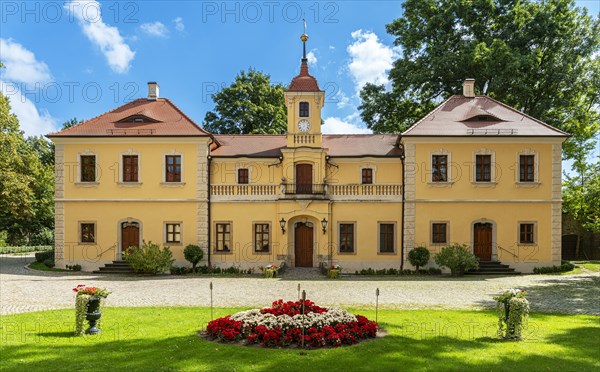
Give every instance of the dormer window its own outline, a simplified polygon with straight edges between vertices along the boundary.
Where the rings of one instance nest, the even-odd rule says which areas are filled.
[[[159,121],[144,115],[133,115],[122,119],[117,122],[121,123],[155,123]]]
[[[503,121],[500,119],[492,115],[476,115],[467,119],[463,120],[465,122],[498,122]]]
[[[299,105],[299,116],[302,117],[309,117],[309,103],[307,102],[300,102]]]

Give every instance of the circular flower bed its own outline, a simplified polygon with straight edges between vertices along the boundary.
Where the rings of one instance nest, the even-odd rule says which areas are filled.
[[[338,308],[327,308],[319,307],[309,300],[304,301],[304,316],[302,312],[302,300],[285,302],[281,299],[274,302],[270,308],[256,309],[241,312],[211,321],[207,327],[207,335],[216,340],[228,342],[237,342],[245,340],[247,344],[262,344],[269,347],[278,346],[301,345],[303,330],[305,346],[309,346],[315,348],[327,346],[336,346],[353,344],[365,339],[375,337],[378,329],[378,324],[360,315],[355,315]]]

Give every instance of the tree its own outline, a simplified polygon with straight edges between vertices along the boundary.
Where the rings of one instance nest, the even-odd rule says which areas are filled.
[[[596,233],[600,232],[600,162],[590,165],[586,165],[581,173],[571,177],[569,175],[563,183],[563,211],[573,217],[583,229]],[[581,231],[578,231],[578,237],[576,247],[576,256],[579,257],[579,251],[581,239]]]
[[[75,117],[63,123],[62,127],[63,131],[65,129],[67,129],[76,125],[83,122],[83,120],[79,120]]]
[[[284,98],[284,87],[280,84],[271,84],[270,76],[250,68],[247,73],[243,70],[238,74],[232,84],[211,96],[215,104],[215,112],[210,111],[206,113],[204,121],[204,129],[210,132],[224,134],[280,134],[285,133],[287,126],[287,115]]]
[[[184,258],[188,261],[193,264],[192,271],[196,273],[196,267],[198,263],[202,260],[204,253],[204,252],[199,246],[191,244],[190,244],[185,247],[184,252]]]
[[[408,0],[403,3],[404,15],[386,26],[388,32],[396,37],[394,44],[402,48],[402,56],[395,62],[388,76],[392,84],[390,92],[383,86],[367,84],[361,92],[361,115],[367,126],[377,132],[401,132],[429,111],[442,100],[461,91],[461,85],[465,78],[475,78],[477,90],[573,135],[564,148],[566,158],[584,158],[593,146],[593,136],[598,133],[600,118],[600,61],[597,57],[600,47],[600,20],[589,16],[586,10],[575,8],[573,0],[522,1],[500,0]]]
[[[10,112],[10,104],[9,99],[0,93],[0,158],[0,232],[5,231],[2,235],[7,235],[6,243],[13,245],[28,244],[32,238],[38,235],[48,236],[48,232],[52,230],[54,225],[53,210],[53,191],[54,183],[53,164],[44,163],[40,158],[38,147],[47,149],[48,144],[42,144],[39,138],[26,140],[23,133],[19,128],[18,118]]]

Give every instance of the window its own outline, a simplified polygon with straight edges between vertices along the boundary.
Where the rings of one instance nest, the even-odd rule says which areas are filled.
[[[270,225],[267,223],[258,223],[254,225],[254,242],[255,252],[269,252],[270,246]]]
[[[339,225],[339,249],[340,253],[354,253],[354,224],[348,223],[343,223]]]
[[[231,251],[231,223],[216,223],[216,251],[227,252]]]
[[[166,167],[165,172],[165,182],[181,182],[181,155],[167,155],[165,158]]]
[[[534,163],[535,159],[535,155],[520,155],[519,159],[520,161],[520,165],[519,167],[520,171],[519,182],[535,182],[535,167]]]
[[[95,223],[81,223],[80,226],[80,242],[83,243],[95,243]]]
[[[362,171],[362,184],[372,184],[373,182],[373,169],[371,168],[363,168]]]
[[[531,244],[535,243],[534,234],[534,223],[520,223],[519,228],[519,236],[519,242],[522,244]]]
[[[299,116],[302,117],[309,117],[309,103],[307,102],[300,102],[299,105]]]
[[[181,243],[181,224],[179,223],[167,223],[165,224],[166,232],[166,240],[165,238],[166,243],[174,243],[178,244]]]
[[[394,253],[394,224],[386,223],[381,223],[379,226],[379,253]]]
[[[432,233],[431,242],[437,244],[442,243],[444,244],[448,242],[447,239],[447,223],[432,223],[431,228]]]
[[[447,155],[432,155],[432,182],[448,182]]]
[[[491,182],[491,155],[476,155],[475,174],[475,182]]]
[[[123,155],[123,182],[138,182],[138,155]]]
[[[95,155],[82,155],[80,158],[81,177],[80,178],[81,182],[96,182],[96,159]]]
[[[238,184],[248,184],[249,182],[249,172],[248,168],[241,168],[239,169],[238,170]]]

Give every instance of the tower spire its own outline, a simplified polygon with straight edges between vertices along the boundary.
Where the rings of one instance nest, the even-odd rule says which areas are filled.
[[[308,36],[306,33],[306,27],[307,27],[305,18],[304,20],[303,18],[304,28],[304,32],[301,36],[301,39],[303,43],[303,55],[302,62],[303,64],[307,63],[306,50],[306,41],[308,40]]]

